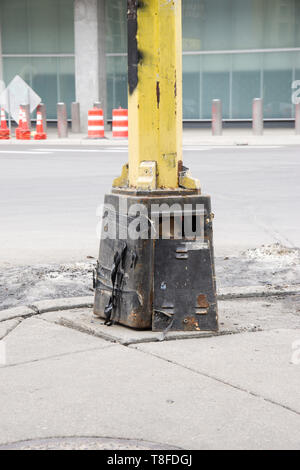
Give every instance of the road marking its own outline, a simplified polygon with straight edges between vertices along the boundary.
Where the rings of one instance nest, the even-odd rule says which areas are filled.
[[[47,150],[42,151],[38,151],[32,150],[28,151],[14,150],[0,150],[0,153],[3,154],[31,154],[29,155],[38,154],[51,154],[51,151],[45,151]]]
[[[54,148],[49,149],[49,152],[55,153],[53,152],[70,153],[109,153],[109,152],[113,153],[118,152],[122,152],[127,153],[128,151],[127,147],[117,148],[113,148],[107,147],[109,148],[102,148],[104,147],[97,149],[84,149],[86,148],[80,149],[68,149],[64,148],[62,149]]]
[[[198,146],[200,147],[188,146],[183,146],[183,150],[186,151],[209,151],[213,149],[215,147]]]
[[[271,149],[278,149],[284,147],[282,146],[271,146],[265,145],[267,146],[259,145],[261,146],[249,145],[221,145],[219,146],[214,146],[208,147],[202,146],[196,147],[198,146],[185,146],[184,145],[183,150],[188,151],[196,151],[215,150],[219,149],[223,150],[230,149],[238,149],[236,150],[245,149],[255,150],[258,149],[266,149],[264,150]]]
[[[39,148],[33,148],[29,150],[0,150],[0,154],[9,154],[40,155],[48,155],[56,153],[93,153],[97,154],[102,153],[128,153],[128,147],[100,147],[102,148],[93,149],[79,148],[75,149],[63,148],[49,148],[45,149]],[[256,150],[263,149],[263,150],[284,148],[281,146],[256,146],[236,145],[220,146],[222,145],[218,146],[183,146],[183,152],[202,152],[216,150],[224,150],[228,149],[240,150],[244,149],[251,150]]]

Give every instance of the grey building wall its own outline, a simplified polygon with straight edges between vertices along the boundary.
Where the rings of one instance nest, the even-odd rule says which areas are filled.
[[[87,119],[88,111],[92,106],[95,101],[100,101],[105,112],[106,108],[106,68],[105,45],[105,0],[74,0],[75,46],[75,74],[76,100],[81,104],[81,128],[84,133],[87,129]]]

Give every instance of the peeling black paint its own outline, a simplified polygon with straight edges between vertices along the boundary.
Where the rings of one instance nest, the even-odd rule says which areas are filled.
[[[138,82],[138,69],[137,71],[138,63],[138,56],[137,33],[137,16],[138,0],[128,0],[128,75],[129,93],[132,95],[137,86]]]
[[[138,49],[137,34],[138,30],[137,15],[138,9],[144,8],[146,7],[145,2],[138,0],[128,0],[128,76],[129,92],[131,96],[133,94],[138,84],[138,65],[142,62],[143,58],[143,53]]]
[[[156,89],[157,103],[157,107],[159,110],[160,104],[160,82],[157,82],[156,85]]]

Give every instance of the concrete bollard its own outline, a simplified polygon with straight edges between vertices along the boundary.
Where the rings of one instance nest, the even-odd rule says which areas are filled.
[[[37,108],[37,111],[40,111],[42,115],[42,120],[44,132],[47,134],[47,120],[46,111],[46,107],[44,103],[40,103]]]
[[[105,117],[105,110],[103,108],[103,103],[101,102],[96,101],[95,103],[94,101],[93,107],[98,109],[102,109],[104,114]],[[104,123],[105,131],[112,130],[110,126],[108,126],[107,122],[104,117]]]
[[[263,135],[264,124],[263,117],[263,99],[259,98],[255,98],[253,101],[253,134],[258,136]]]
[[[31,124],[30,109],[30,105],[28,104],[24,105],[21,105],[23,110],[25,111],[26,117],[28,128],[30,131],[31,129]]]
[[[297,135],[300,135],[300,103],[297,103],[295,106],[295,131]]]
[[[102,103],[100,102],[94,102],[93,107],[98,109],[102,109]]]
[[[214,99],[212,102],[212,134],[215,136],[221,136],[223,131],[222,109],[222,101],[219,99]]]
[[[73,102],[71,107],[72,127],[72,132],[75,133],[80,133],[80,104],[77,102]]]
[[[57,106],[57,123],[58,137],[61,138],[67,138],[68,136],[68,128],[67,115],[67,111],[66,104],[64,103],[58,103]]]

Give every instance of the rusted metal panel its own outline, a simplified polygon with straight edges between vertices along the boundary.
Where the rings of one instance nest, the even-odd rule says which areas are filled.
[[[95,297],[94,314],[104,319],[107,324],[119,323],[137,329],[150,329],[152,321],[152,273],[149,268],[153,254],[153,240],[141,240],[121,239],[117,229],[116,239],[101,239],[98,263],[95,275]],[[116,195],[106,195],[104,209],[109,219],[115,220],[118,227],[129,224],[130,220],[120,212],[120,198]],[[135,204],[138,199],[133,198]],[[110,207],[107,212],[106,207]]]
[[[187,244],[183,241],[179,243],[175,240],[159,240],[156,244],[155,251],[154,274],[154,312],[152,330],[157,331],[169,330],[186,331],[216,331],[218,327],[216,294],[213,276],[213,261],[209,240],[197,247],[197,241],[193,242],[183,256],[178,257],[178,249],[183,250]],[[165,310],[168,305],[172,305],[172,316],[166,316]]]

